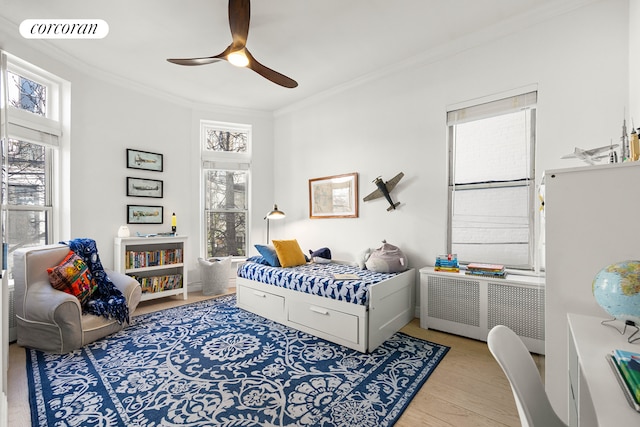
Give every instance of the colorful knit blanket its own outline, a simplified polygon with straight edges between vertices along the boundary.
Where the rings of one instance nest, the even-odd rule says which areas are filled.
[[[69,241],[60,243],[67,245],[86,263],[97,285],[97,289],[95,290],[87,303],[83,305],[83,312],[109,318],[114,318],[121,324],[125,322],[129,324],[129,311],[126,299],[122,293],[113,283],[104,270],[99,257],[96,243],[93,239],[83,238],[77,238]]]

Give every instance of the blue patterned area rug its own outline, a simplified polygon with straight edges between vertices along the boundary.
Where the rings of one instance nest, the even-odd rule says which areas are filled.
[[[393,425],[447,352],[448,347],[398,333],[369,355],[333,344],[236,308],[234,295],[219,298],[135,317],[132,325],[125,330],[66,355],[55,355],[27,349],[27,368],[33,426],[227,426],[260,427],[285,426],[350,426],[373,427]]]

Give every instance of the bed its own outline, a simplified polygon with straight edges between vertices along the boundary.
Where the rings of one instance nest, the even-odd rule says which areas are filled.
[[[269,266],[250,261],[239,266],[236,281],[237,306],[266,318],[329,341],[363,352],[371,352],[415,317],[415,270],[410,269],[401,273],[376,273],[341,262],[322,264],[309,263],[294,267],[285,268]],[[335,277],[353,277],[359,278],[340,279]]]

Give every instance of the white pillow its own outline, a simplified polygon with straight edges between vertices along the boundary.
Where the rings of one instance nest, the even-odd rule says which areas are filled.
[[[373,250],[372,248],[368,248],[363,251],[362,251],[355,256],[356,260],[356,263],[360,269],[366,269],[366,262],[369,258]]]

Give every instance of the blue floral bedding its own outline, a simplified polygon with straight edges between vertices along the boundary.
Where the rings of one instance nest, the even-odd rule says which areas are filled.
[[[397,273],[379,273],[368,270],[362,270],[353,266],[334,263],[321,264],[309,263],[300,266],[287,268],[273,267],[249,261],[238,267],[237,275],[244,278],[280,287],[361,305],[367,305],[369,300],[368,290],[370,285],[375,284],[397,275]],[[335,274],[356,274],[360,279],[339,280],[334,277]]]

